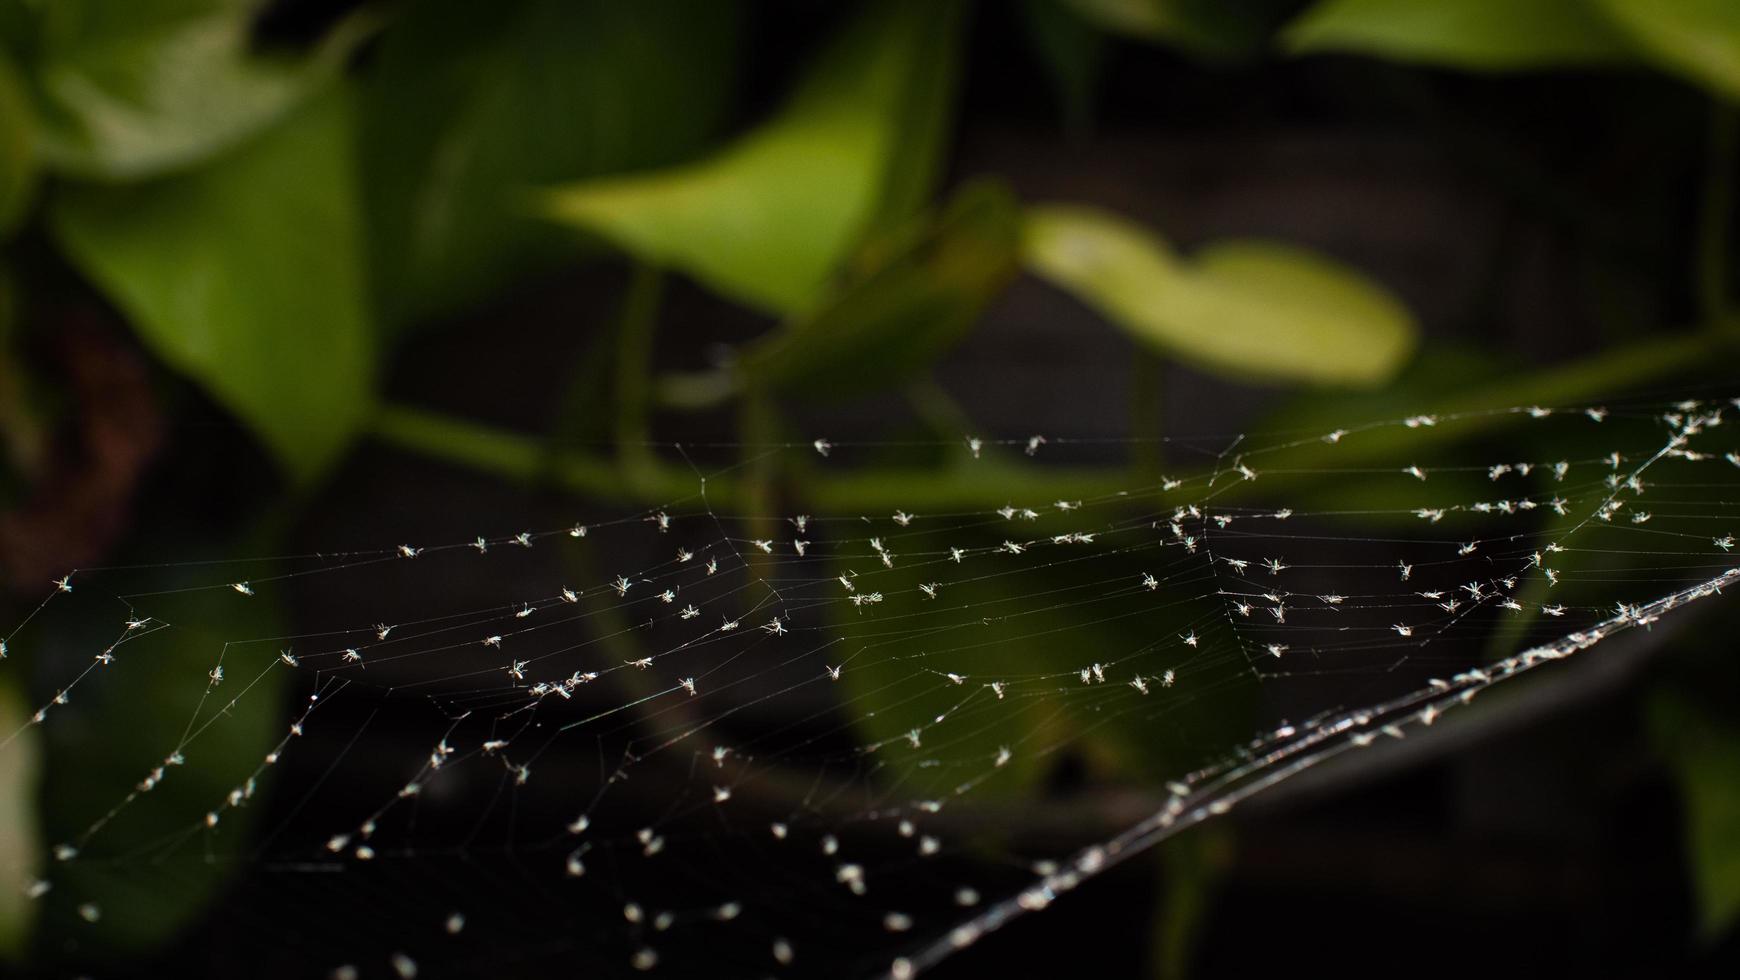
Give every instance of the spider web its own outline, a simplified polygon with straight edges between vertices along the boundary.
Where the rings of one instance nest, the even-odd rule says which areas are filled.
[[[655,508],[440,542],[387,539],[355,551],[72,571],[6,638],[9,668],[31,650],[43,699],[0,733],[0,759],[51,739],[81,747],[89,761],[45,774],[66,818],[48,823],[51,850],[14,871],[43,928],[64,927],[68,963],[94,960],[162,927],[166,908],[226,890],[214,917],[248,938],[254,972],[336,976],[546,972],[915,975],[1048,905],[1116,864],[1321,764],[1356,765],[1366,751],[1457,720],[1487,690],[1684,614],[1740,580],[1734,534],[1740,441],[1725,420],[1740,399],[1596,406],[1520,407],[1362,423],[1332,430],[1168,441],[1188,469],[1095,494],[938,513],[789,512],[718,500],[720,477],[772,460],[828,472],[875,472],[881,442],[653,447],[694,467],[695,493]],[[1030,806],[1069,767],[1126,792],[1114,812],[1088,813],[1075,837],[1036,832]],[[925,446],[966,466],[1072,462],[1096,447],[1066,438],[1026,436]],[[179,737],[157,744],[137,718],[184,718]],[[1500,426],[1521,438],[1480,442]]]

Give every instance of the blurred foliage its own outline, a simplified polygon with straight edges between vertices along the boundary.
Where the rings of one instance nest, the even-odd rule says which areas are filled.
[[[1598,0],[1597,5],[1628,37],[1644,57],[1670,71],[1681,73],[1691,82],[1706,86],[1726,99],[1740,99],[1740,6],[1723,0]]]
[[[1027,39],[1042,68],[1050,77],[1065,128],[1070,134],[1081,134],[1091,122],[1095,97],[1103,71],[1109,42],[1103,32],[1068,7],[1053,0],[1023,0],[1021,11]]]
[[[104,723],[68,726],[44,742],[40,822],[45,845],[79,844],[95,818],[113,815],[92,847],[104,854],[150,856],[198,845],[213,859],[189,864],[172,875],[142,875],[121,861],[72,861],[53,869],[54,888],[42,900],[52,907],[60,903],[92,904],[96,910],[127,910],[105,918],[106,927],[66,936],[66,924],[83,921],[70,907],[55,908],[43,921],[60,924],[32,936],[40,949],[57,942],[75,942],[85,956],[100,959],[148,950],[174,934],[213,899],[229,875],[230,857],[249,851],[256,809],[250,805],[263,787],[252,778],[265,755],[286,740],[286,723],[269,706],[280,704],[290,686],[291,673],[281,668],[275,644],[229,644],[237,636],[270,636],[284,632],[284,617],[271,597],[193,591],[152,604],[178,627],[128,641],[128,656],[105,668],[124,672],[115,683],[79,690],[79,705]],[[95,614],[103,596],[74,594],[90,607],[81,629],[61,628],[43,643],[45,656],[61,650],[75,657],[112,640],[106,617]],[[161,767],[163,777],[150,792],[135,799],[124,813],[114,814],[116,786],[137,786],[142,775]],[[219,813],[210,833],[193,844],[189,814]],[[213,650],[221,650],[228,679],[222,685],[207,682]],[[233,790],[244,793],[235,807],[219,806]],[[185,741],[173,762],[165,753]]]
[[[1395,298],[1353,270],[1309,251],[1275,243],[1248,241],[1210,244],[1187,262],[1174,255],[1163,241],[1118,217],[1088,209],[1051,206],[1032,209],[1025,229],[1024,254],[1035,273],[1075,293],[1139,340],[1182,360],[1210,370],[1268,380],[1292,380],[1321,383],[1368,384],[1391,378],[1418,343],[1413,318]]]
[[[35,132],[23,83],[8,57],[0,51],[0,234],[9,233],[22,216],[33,193],[37,170],[34,148]]]
[[[1227,58],[1253,54],[1263,43],[1284,5],[1264,0],[1060,0],[1082,18],[1105,31],[1150,41],[1176,45],[1186,50],[1213,58]]]
[[[1717,942],[1740,914],[1740,779],[1740,726],[1705,692],[1701,697],[1670,689],[1659,692],[1650,705],[1650,724],[1664,755],[1679,777],[1688,828],[1689,857],[1697,889],[1704,939]]]
[[[643,258],[685,271],[727,296],[775,311],[790,312],[810,306],[856,242],[881,219],[902,217],[929,197],[952,88],[960,3],[928,0],[865,5],[862,18],[839,35],[777,116],[707,160],[666,171],[585,183],[553,193],[548,207],[553,217],[598,231]]]
[[[1151,931],[1150,950],[1150,971],[1155,980],[1181,980],[1192,975],[1191,964],[1201,925],[1208,915],[1213,898],[1227,871],[1233,865],[1236,839],[1224,826],[1209,824],[1192,833],[1173,838],[1160,845],[1163,897],[1159,903]]]
[[[1138,781],[1159,772],[1183,772],[1216,759],[1201,747],[1236,744],[1249,735],[1251,712],[1259,693],[1254,688],[1220,689],[1214,698],[1178,697],[1163,707],[1131,706],[1112,697],[1087,698],[1064,706],[1028,692],[995,700],[936,683],[937,672],[922,665],[941,650],[973,676],[973,666],[1019,649],[1021,669],[1027,677],[1071,677],[1080,670],[1084,650],[1115,663],[1149,651],[1219,612],[1218,599],[1197,597],[1142,607],[1138,615],[1106,584],[1137,581],[1156,556],[1138,551],[1096,555],[1091,579],[1085,581],[1080,568],[1066,559],[1036,570],[999,554],[978,578],[949,585],[898,633],[869,645],[879,656],[853,657],[838,681],[848,699],[865,707],[856,723],[869,744],[901,744],[913,718],[948,712],[964,725],[988,759],[1007,748],[1011,755],[975,788],[975,799],[1022,798],[1056,775],[1060,745],[1097,780]],[[916,753],[883,753],[877,761],[909,786],[933,783],[932,763]],[[877,589],[915,592],[935,569],[899,566],[877,570]],[[993,527],[951,532],[950,541],[992,552],[1004,538],[1001,528]],[[1069,517],[1049,516],[1032,524],[1036,535],[1070,532]],[[855,575],[850,559],[839,559],[830,571],[846,579]],[[841,625],[860,618],[856,610],[838,607]],[[957,613],[972,609],[976,618],[964,624]],[[1185,741],[1165,737],[1180,730],[1191,734]]]
[[[652,503],[692,492],[692,473],[633,450],[653,413],[738,407],[744,441],[786,436],[779,400],[905,391],[962,338],[1022,269],[1074,296],[1150,352],[1223,376],[1309,386],[1285,405],[1285,427],[1366,415],[1571,401],[1647,381],[1732,352],[1727,273],[1734,140],[1713,140],[1703,237],[1690,248],[1707,288],[1706,324],[1540,371],[1474,352],[1419,358],[1416,318],[1372,276],[1293,243],[1226,240],[1177,254],[1160,229],[1070,202],[1029,204],[996,179],[969,174],[943,188],[976,8],[961,0],[864,0],[824,19],[825,41],[793,52],[750,50],[744,23],[790,10],[723,0],[442,0],[334,3],[292,37],[262,27],[290,3],[253,0],[0,0],[0,281],[17,282],[31,316],[55,307],[57,279],[20,275],[63,261],[123,316],[146,348],[245,425],[283,469],[290,499],[307,499],[362,434],[522,480],[544,479],[612,501]],[[1461,71],[1653,70],[1707,91],[1729,135],[1740,88],[1740,3],[1702,0],[1025,0],[1017,13],[1037,70],[1051,79],[1066,130],[1088,129],[1116,46],[1150,45],[1230,72],[1263,59],[1336,53]],[[536,274],[610,254],[633,260],[630,302],[605,363],[618,457],[550,453],[542,441],[382,401],[379,390],[406,332],[499,297]],[[1013,495],[1065,500],[1136,483],[1136,468],[1049,468],[993,453],[979,465],[908,459],[865,473],[746,471],[708,488],[712,504],[766,502],[775,478],[819,511],[999,505]],[[1732,744],[1687,730],[1679,761],[1709,921],[1731,921],[1736,905]],[[708,371],[657,376],[649,351],[667,271],[774,321]],[[740,106],[746,64],[772,54],[792,64],[770,113]],[[1113,773],[1146,744],[1142,727],[1113,723],[1088,743]],[[0,795],[0,840],[33,840],[32,813],[8,785]],[[215,887],[215,877],[160,905],[159,941]],[[90,800],[60,789],[42,804],[56,833]],[[13,405],[0,405],[7,446],[39,442]],[[867,737],[896,737],[874,727],[880,688],[862,689]],[[0,948],[24,920],[0,897]],[[236,760],[258,749],[258,731],[235,739]],[[1017,766],[1005,779],[1022,791],[1040,777]],[[176,722],[140,715],[141,739]],[[1234,712],[1191,725],[1241,724]],[[8,330],[0,360],[23,347]]]
[[[356,9],[300,45],[252,37],[260,5],[242,0],[3,2],[6,50],[17,71],[0,62],[0,104],[17,103],[0,134],[0,219],[45,212],[68,257],[127,313],[151,347],[249,423],[299,481],[316,478],[364,427],[374,401],[376,336],[459,309],[603,241],[788,321],[719,377],[666,379],[659,399],[668,406],[708,406],[743,390],[748,376],[785,390],[829,375],[806,359],[838,359],[830,334],[888,361],[854,376],[889,383],[924,367],[960,336],[1007,275],[943,269],[910,253],[896,272],[891,254],[911,249],[947,150],[967,12],[964,3],[876,2],[842,18],[778,111],[712,151],[738,67],[738,5],[679,0],[631,5],[522,0],[481,9],[454,0]],[[1721,4],[1463,0],[1427,5],[1379,0],[1325,0],[1279,27],[1292,4],[1182,0],[1033,0],[1024,23],[1071,116],[1086,117],[1105,43],[1097,31],[1176,46],[1201,57],[1252,56],[1273,38],[1294,52],[1340,50],[1478,69],[1651,61],[1725,91],[1739,27]],[[1156,234],[1119,219],[1059,224],[1055,208],[1025,220],[1025,261],[1164,353],[1240,377],[1364,385],[1390,380],[1413,348],[1413,318],[1361,273],[1293,246],[1224,242],[1179,260]],[[321,91],[339,89],[344,109],[296,110]],[[1091,247],[1122,257],[1090,274],[1077,263]],[[538,212],[589,233],[564,235]],[[947,285],[923,277],[975,276]]]
[[[35,28],[14,39],[32,81],[39,149],[48,164],[69,174],[112,180],[144,179],[204,161],[275,124],[303,99],[336,76],[345,56],[362,34],[354,23],[333,31],[318,48],[293,56],[268,56],[254,50],[252,30],[256,4],[248,0],[174,0],[170,2],[119,3],[108,0],[61,0],[34,4]]]
[[[1349,51],[1412,62],[1478,70],[1512,70],[1584,65],[1652,63],[1730,99],[1740,97],[1740,7],[1725,0],[1443,0],[1426,4],[1410,0],[1324,0],[1288,26],[1282,38],[1296,52]]]
[[[73,187],[51,202],[50,223],[67,254],[124,310],[145,341],[168,363],[204,381],[215,397],[253,428],[299,480],[308,480],[325,469],[362,425],[372,399],[374,334],[367,298],[351,141],[351,100],[343,89],[333,90],[260,139],[200,170],[138,185]]]
[[[8,683],[0,683],[0,732],[19,733],[0,755],[0,960],[15,960],[26,951],[35,913],[27,893],[45,853],[38,833],[35,809],[41,759],[40,734],[35,727],[25,727],[30,711],[24,695]]]
[[[1423,3],[1412,0],[1330,0],[1316,5],[1288,27],[1283,39],[1296,52],[1350,51],[1407,61],[1479,70],[1508,70],[1584,64],[1621,63],[1631,60],[1631,52],[1617,30],[1586,0],[1451,0]]]
[[[437,0],[410,6],[381,38],[369,71],[362,74],[357,155],[370,242],[368,265],[384,325],[392,328],[477,303],[517,280],[574,260],[579,253],[574,237],[527,215],[528,194],[535,185],[669,164],[694,156],[723,121],[737,71],[739,6],[702,0],[643,3],[531,0],[479,4],[463,0]]]
[[[923,370],[967,331],[983,308],[1017,272],[1018,210],[1014,197],[1000,185],[985,183],[963,187],[940,217],[915,221],[912,234],[888,249],[887,259],[835,290],[818,307],[790,320],[784,328],[745,351],[738,372],[746,386],[837,397],[863,394]],[[866,362],[880,365],[876,374],[866,374],[860,367]]]

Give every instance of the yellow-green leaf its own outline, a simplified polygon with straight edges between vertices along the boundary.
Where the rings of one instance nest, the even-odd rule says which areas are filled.
[[[1254,49],[1270,25],[1269,11],[1226,0],[1060,0],[1084,19],[1107,31],[1148,41],[1175,45],[1200,55],[1224,57],[1246,53]]]
[[[34,142],[32,113],[20,78],[10,60],[0,51],[0,236],[14,228],[27,209],[35,189],[37,170]]]
[[[1674,71],[1733,100],[1740,100],[1740,4],[1732,0],[1595,0],[1615,25],[1627,33],[1646,56],[1666,70]]]
[[[37,727],[29,724],[30,709],[10,686],[0,685],[0,741],[11,737],[10,743],[0,748],[0,961],[20,959],[31,940],[35,906],[26,891],[38,872],[42,850],[36,815],[40,747]]]
[[[1285,48],[1296,53],[1343,52],[1371,55],[1393,60],[1476,70],[1512,70],[1627,61],[1631,52],[1624,40],[1586,0],[1322,0],[1290,24],[1281,36]]]
[[[831,279],[861,233],[879,218],[883,201],[913,205],[928,182],[915,178],[935,168],[935,132],[942,129],[934,102],[944,94],[914,87],[951,60],[959,4],[909,1],[869,4],[825,53],[783,111],[713,157],[693,164],[650,173],[582,182],[553,190],[543,204],[550,217],[600,234],[647,261],[679,269],[727,296],[768,310],[790,312],[808,305]]]
[[[1028,210],[1023,250],[1029,269],[1081,299],[1145,344],[1202,368],[1246,378],[1331,384],[1377,384],[1398,370],[1417,344],[1417,329],[1411,314],[1391,294],[1352,268],[1302,248],[1272,242],[1230,241],[1204,248],[1192,259],[1179,258],[1156,236],[1126,219],[1088,207],[1048,206]]]

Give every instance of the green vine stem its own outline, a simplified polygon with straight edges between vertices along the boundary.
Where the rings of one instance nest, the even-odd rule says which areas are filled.
[[[523,482],[533,482],[547,474],[553,485],[600,501],[639,506],[657,505],[698,498],[699,484],[693,469],[649,453],[645,465],[627,468],[612,460],[578,453],[551,454],[541,439],[415,408],[390,404],[376,417],[372,436],[388,444]],[[1145,478],[1126,468],[1059,468],[1030,465],[1020,457],[988,454],[976,462],[965,458],[941,467],[880,468],[874,471],[808,474],[793,489],[805,508],[817,513],[852,515],[900,508],[930,510],[999,507],[1013,500],[1084,499],[1132,490]],[[1421,409],[1440,415],[1487,411],[1497,406],[1566,405],[1734,357],[1736,339],[1731,334],[1702,329],[1613,349],[1570,364],[1505,378]],[[1420,450],[1486,433],[1515,423],[1522,413],[1492,413],[1474,417],[1455,427],[1375,430],[1342,444],[1341,465],[1354,465],[1393,452],[1399,439]],[[708,504],[716,510],[726,506],[742,508],[771,499],[771,476],[740,472],[707,482]],[[1272,477],[1260,482],[1263,489],[1310,484],[1310,446],[1298,451],[1282,450],[1264,457]],[[744,440],[771,448],[779,435],[766,405],[742,419]],[[1235,485],[1222,500],[1242,495]]]
[[[1737,120],[1735,107],[1719,97],[1712,106],[1705,178],[1698,222],[1698,245],[1695,258],[1694,283],[1703,317],[1716,328],[1727,330],[1736,330],[1730,299],[1729,240],[1734,208],[1734,183],[1737,158]]]

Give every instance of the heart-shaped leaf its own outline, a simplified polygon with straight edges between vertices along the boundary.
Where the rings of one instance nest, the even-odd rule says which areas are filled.
[[[602,235],[651,263],[676,267],[727,296],[772,311],[789,312],[805,307],[822,291],[863,233],[886,217],[909,211],[928,196],[950,98],[959,4],[908,1],[868,5],[827,50],[780,114],[707,160],[658,172],[591,181],[557,189],[545,197],[545,211],[553,218]]]
[[[1032,271],[1071,292],[1145,344],[1205,369],[1256,379],[1334,384],[1376,384],[1397,371],[1415,347],[1417,330],[1412,316],[1390,293],[1349,267],[1299,247],[1259,241],[1230,241],[1209,246],[1187,261],[1176,256],[1164,242],[1134,223],[1102,211],[1082,207],[1054,206],[1030,209],[1025,228],[1025,258]]]

